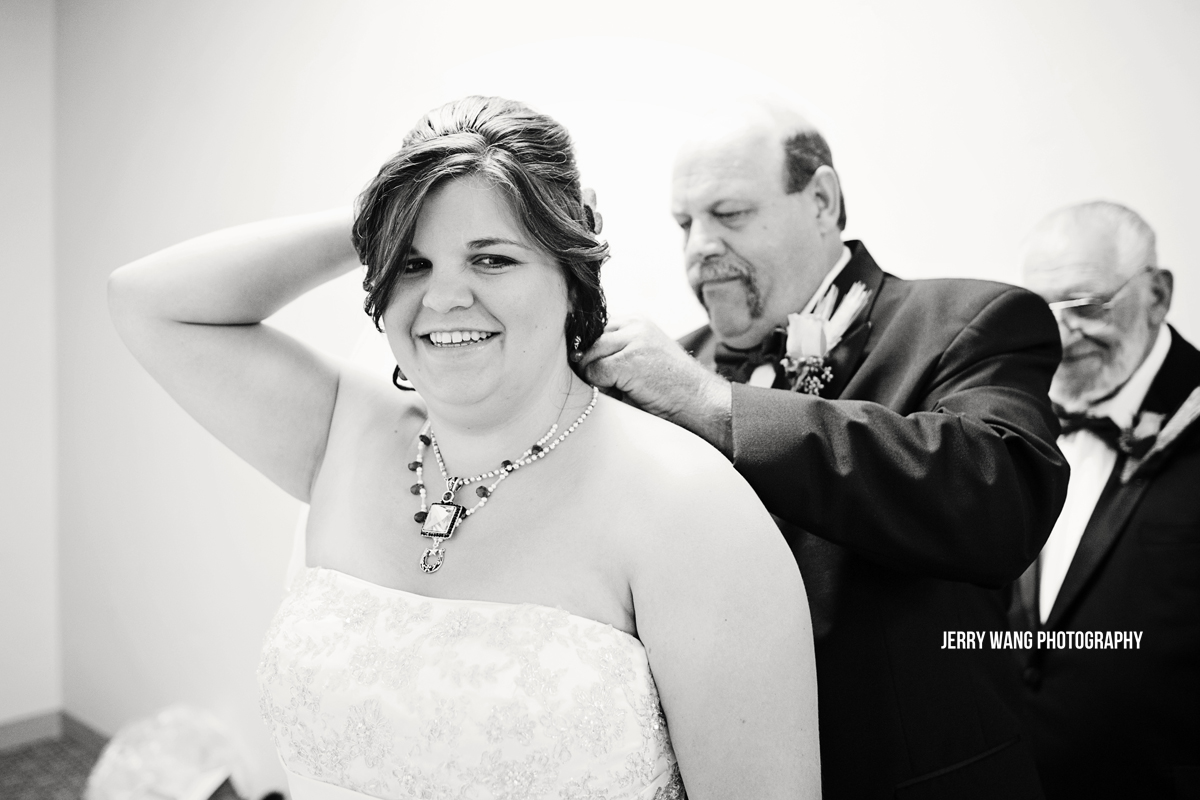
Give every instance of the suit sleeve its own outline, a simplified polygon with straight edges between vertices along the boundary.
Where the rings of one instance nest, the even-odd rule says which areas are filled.
[[[897,377],[912,402],[895,402],[902,412],[876,402],[825,399],[797,393],[735,385],[733,391],[734,463],[775,516],[888,568],[997,588],[1013,582],[1038,555],[1065,500],[1068,466],[1054,443],[1059,426],[1047,399],[1048,386],[1062,353],[1054,321],[1040,298],[1012,287],[986,303],[949,343],[940,356]],[[918,323],[912,329],[889,327],[888,336],[916,336]]]

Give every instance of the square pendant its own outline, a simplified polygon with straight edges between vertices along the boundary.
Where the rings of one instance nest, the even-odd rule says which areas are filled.
[[[455,503],[432,503],[429,508],[427,515],[421,529],[421,534],[428,537],[440,539],[447,539],[451,537],[457,526],[465,516],[466,508]]]

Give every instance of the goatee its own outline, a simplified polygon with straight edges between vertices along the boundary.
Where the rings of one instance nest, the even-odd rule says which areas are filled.
[[[701,262],[696,270],[698,279],[692,282],[697,299],[707,308],[703,291],[705,283],[738,280],[744,283],[750,317],[761,318],[763,311],[763,299],[760,293],[754,268],[752,264],[735,253],[729,252],[721,256],[711,257]]]

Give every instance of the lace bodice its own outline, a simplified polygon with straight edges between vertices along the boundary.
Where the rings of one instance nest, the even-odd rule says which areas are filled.
[[[259,671],[261,710],[287,770],[295,775],[381,798],[440,798],[602,800],[683,798],[683,790],[645,652],[639,640],[606,624],[542,606],[431,598],[387,588],[332,570],[308,567],[297,579],[267,632]],[[293,800],[304,799],[293,785]]]

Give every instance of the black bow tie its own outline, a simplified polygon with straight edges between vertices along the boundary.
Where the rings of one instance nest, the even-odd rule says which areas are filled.
[[[1060,421],[1061,435],[1065,436],[1080,430],[1087,430],[1102,440],[1113,449],[1135,458],[1142,458],[1153,446],[1157,438],[1153,435],[1142,438],[1135,438],[1131,430],[1124,430],[1108,417],[1093,416],[1083,412],[1069,412],[1054,403],[1053,408]]]
[[[731,382],[746,383],[755,369],[762,364],[777,364],[784,354],[786,346],[786,331],[781,328],[777,328],[765,338],[759,346],[743,350],[729,347],[721,343],[716,344],[714,352],[714,365],[717,373]]]

